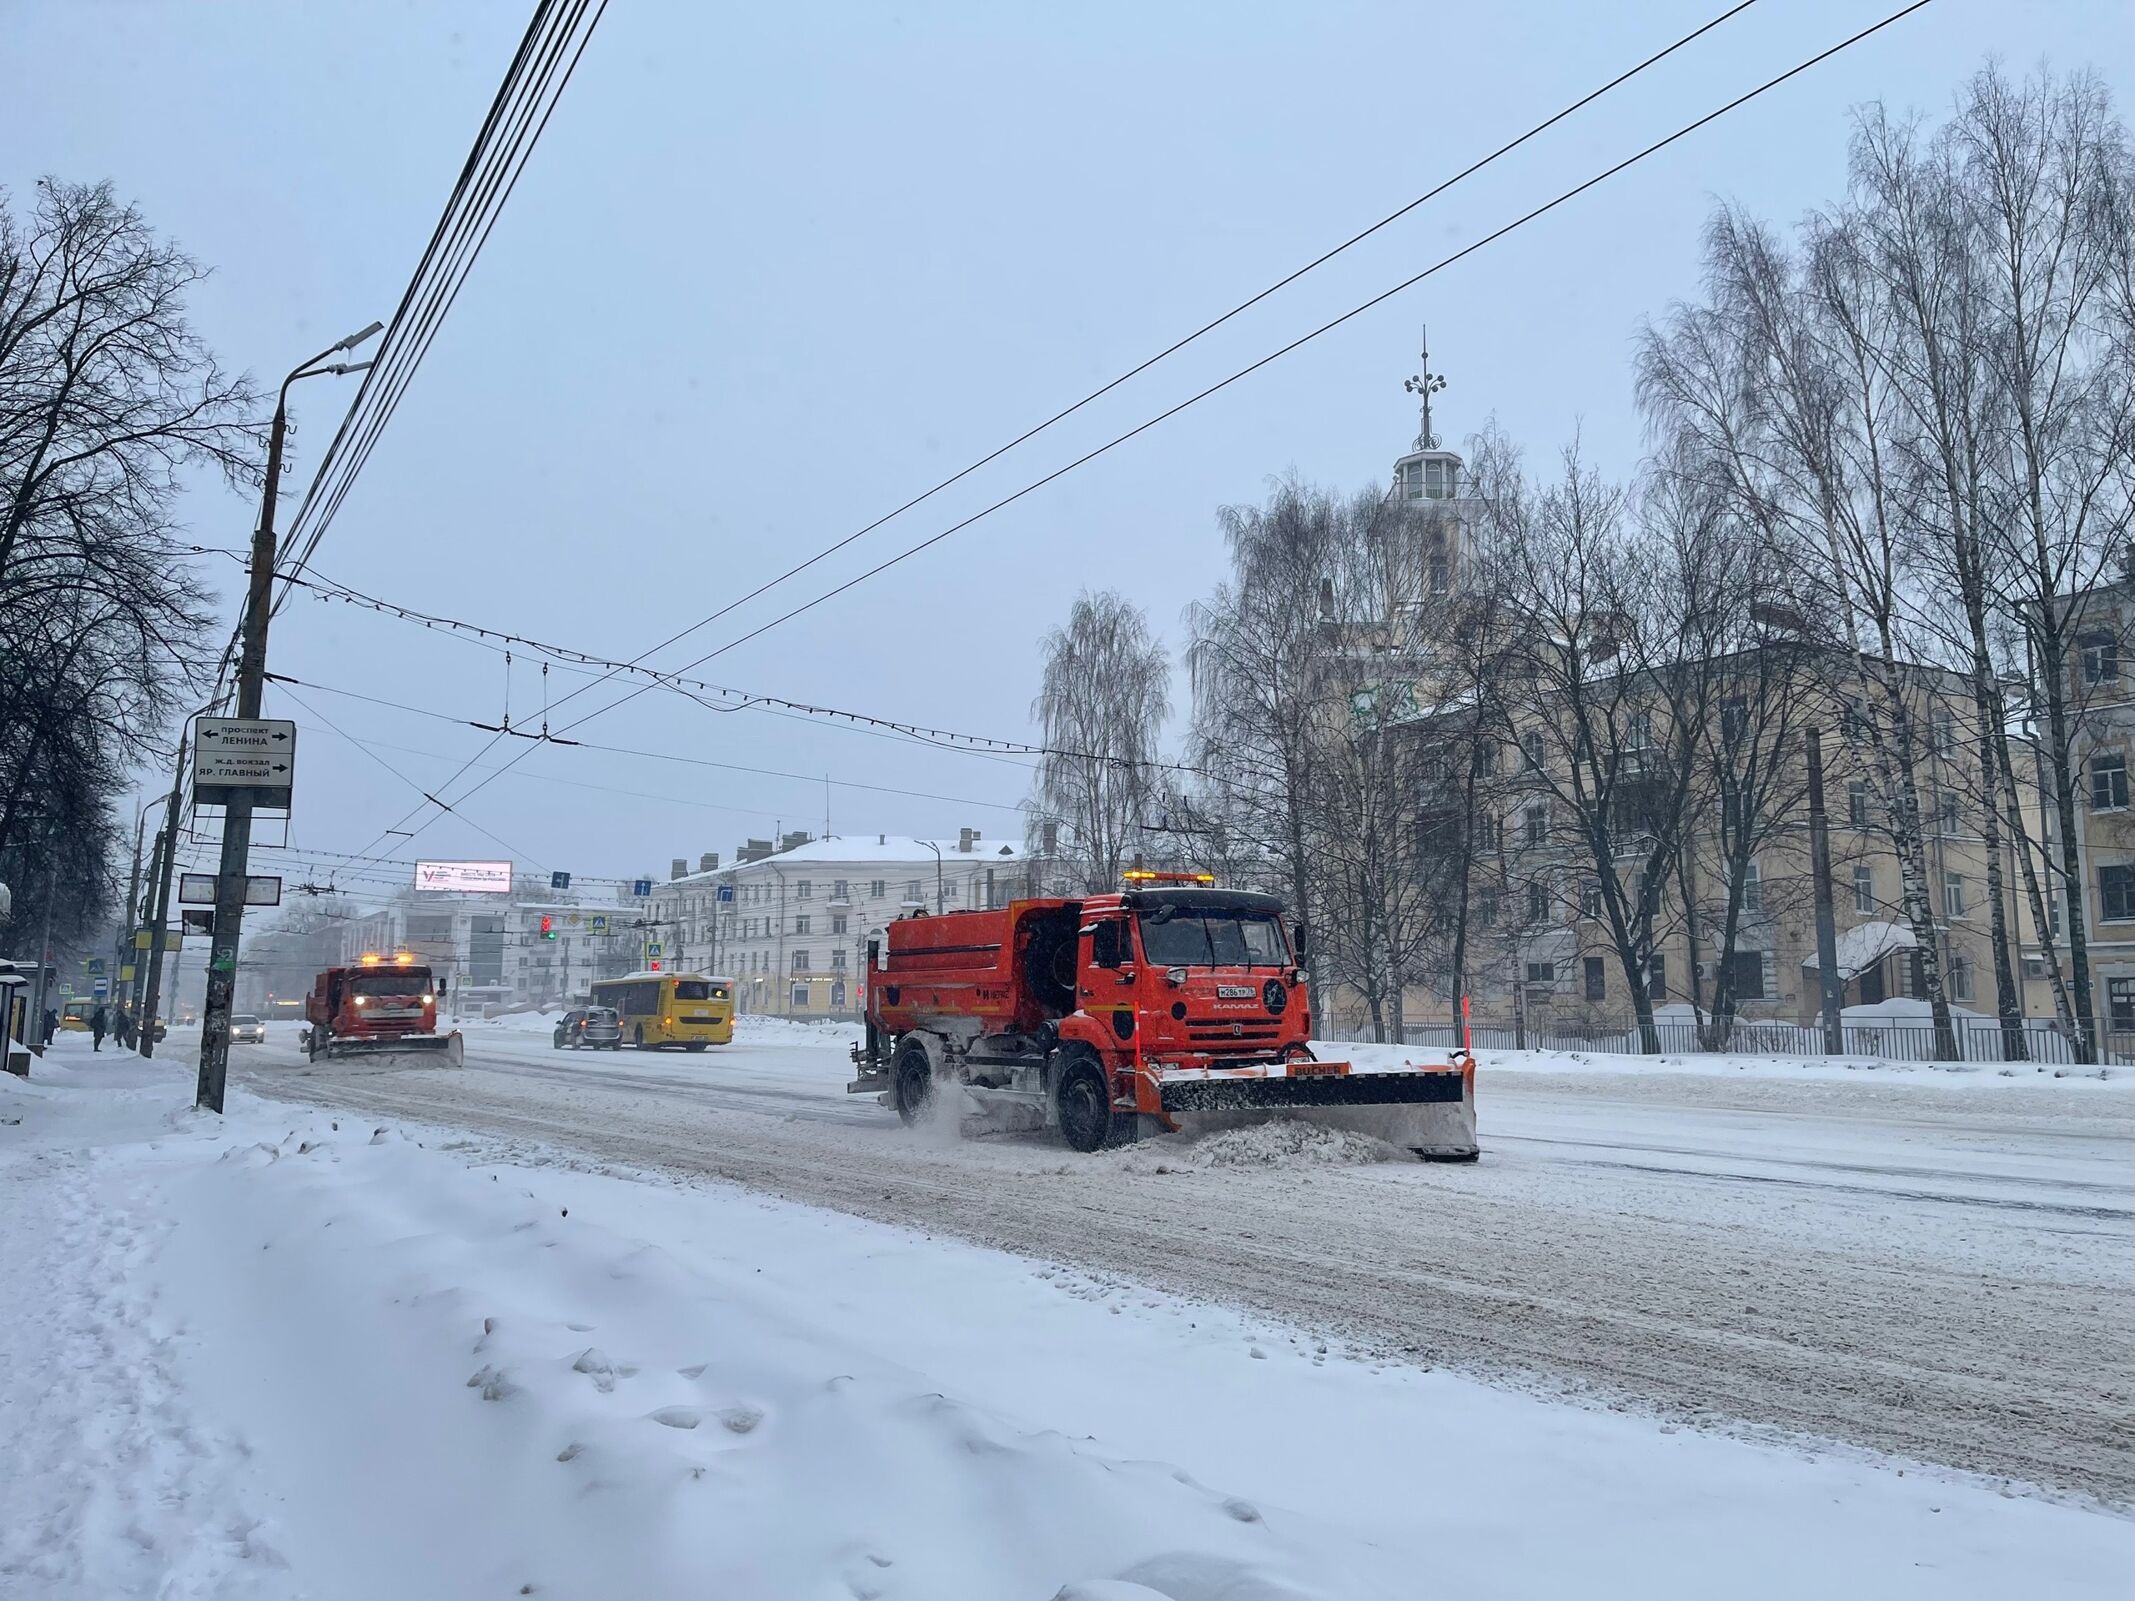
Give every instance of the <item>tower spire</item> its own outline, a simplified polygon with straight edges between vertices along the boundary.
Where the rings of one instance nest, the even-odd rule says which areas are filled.
[[[1446,387],[1446,379],[1430,369],[1428,351],[1427,324],[1423,331],[1423,348],[1420,354],[1421,371],[1404,381],[1403,390],[1420,398],[1420,431],[1413,448],[1417,450],[1437,449],[1439,441],[1431,426],[1431,397]]]

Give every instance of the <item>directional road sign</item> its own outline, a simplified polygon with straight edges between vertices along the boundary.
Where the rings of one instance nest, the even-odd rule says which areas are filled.
[[[571,879],[571,874],[567,871],[556,870],[551,872],[551,889],[556,890],[566,890],[570,887]]]
[[[633,897],[649,897],[652,891],[652,880],[648,878],[641,878],[633,881],[632,890]]]
[[[240,795],[248,796],[256,806],[272,810],[289,809],[295,757],[296,725],[292,720],[200,718],[194,724],[196,759],[194,794],[197,804],[226,804]]]
[[[717,903],[730,903],[734,901],[734,885],[726,883],[722,883],[716,887],[715,899]]]
[[[178,898],[181,905],[214,905],[217,898],[217,875],[210,873],[181,873]],[[277,906],[281,901],[282,879],[274,875],[248,875],[245,902],[249,906]]]

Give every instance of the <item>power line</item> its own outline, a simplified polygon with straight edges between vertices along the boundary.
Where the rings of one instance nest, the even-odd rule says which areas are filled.
[[[939,482],[640,654],[638,662],[712,623],[920,505],[1140,375],[1464,181],[1749,8],[1756,0],[1740,0],[1719,14],[1332,247]]]
[[[547,742],[604,754],[621,755],[723,771],[787,779],[818,786],[828,781],[833,787],[1005,811],[1021,812],[1019,806],[969,797],[921,791],[841,778],[725,762],[664,751],[645,750],[593,742],[551,740]],[[279,685],[293,685],[459,726],[477,728],[484,726],[471,719],[342,688],[270,673],[267,681]],[[500,775],[512,768],[499,764],[491,769]],[[523,773],[518,776],[544,778],[551,775]],[[433,754],[412,750],[411,754]],[[535,736],[533,743],[544,743]]]
[[[321,460],[282,546],[283,558],[299,548],[292,570],[301,572],[337,513],[454,304],[605,12],[607,0],[599,0],[587,20],[588,0],[539,1],[431,237],[400,300],[379,352]],[[286,586],[275,602],[277,611],[289,594]]]
[[[814,565],[926,501],[1048,429],[1383,229],[1740,13],[1755,0],[1739,0],[1718,15],[1375,222],[1091,392],[865,526],[636,656],[631,667]],[[559,705],[574,699],[624,669],[618,667],[567,695]],[[602,709],[602,713],[644,692],[642,686]],[[478,760],[498,743],[494,738],[475,754]],[[396,825],[394,831],[413,818],[413,811]],[[479,784],[461,796],[462,801],[483,786]]]
[[[1915,1],[1691,122],[1345,312],[1021,488],[859,574],[684,665],[679,671],[688,672],[880,574],[1131,440],[1544,215],[1762,95],[1928,5],[1933,0]],[[610,709],[643,692],[642,686],[605,708]]]

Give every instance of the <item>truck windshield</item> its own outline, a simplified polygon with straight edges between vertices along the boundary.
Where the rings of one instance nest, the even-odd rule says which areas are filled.
[[[1285,966],[1288,960],[1287,948],[1275,918],[1269,914],[1215,909],[1161,907],[1138,914],[1145,957],[1150,963],[1166,967]]]
[[[426,968],[396,968],[388,970],[364,971],[353,976],[350,988],[352,994],[371,996],[402,996],[423,994],[431,989],[431,976]]]
[[[674,987],[675,999],[682,1001],[704,1001],[712,998],[710,985],[706,982],[701,980],[677,980]]]

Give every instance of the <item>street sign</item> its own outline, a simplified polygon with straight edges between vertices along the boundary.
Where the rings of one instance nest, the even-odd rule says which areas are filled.
[[[248,796],[256,806],[271,810],[288,810],[293,779],[296,727],[293,721],[274,719],[201,718],[194,719],[196,755],[194,795],[196,804],[227,804],[241,794]]]
[[[122,982],[132,982],[136,976],[136,966],[131,963],[121,965],[120,976]]]
[[[589,919],[590,932],[604,934],[608,931],[608,925],[609,921],[606,915],[594,914]]]
[[[649,897],[652,891],[652,880],[648,878],[641,878],[633,881],[632,888],[632,893],[634,897],[642,898]]]
[[[145,927],[134,930],[134,949],[147,952],[152,946],[152,929]],[[166,927],[164,934],[164,951],[169,952],[179,951],[182,947],[180,931]]]
[[[178,899],[181,905],[214,905],[216,901],[217,875],[209,873],[181,873]],[[281,903],[282,878],[271,875],[248,875],[245,899],[246,906],[275,906]]]
[[[107,998],[109,994],[109,981],[107,977],[99,976],[92,981],[92,997],[101,1000]]]
[[[571,875],[568,871],[551,871],[551,889],[556,890],[566,890],[570,887]]]
[[[664,953],[664,948],[661,942],[651,941],[646,944],[646,956],[651,957],[661,957]]]
[[[211,907],[203,909],[186,909],[181,912],[182,934],[213,935],[215,926],[215,910]]]
[[[90,977],[99,977],[104,975],[106,971],[106,960],[100,956],[92,956],[84,959],[85,970]]]
[[[717,903],[732,903],[735,898],[733,884],[722,883],[716,887],[715,899]]]

